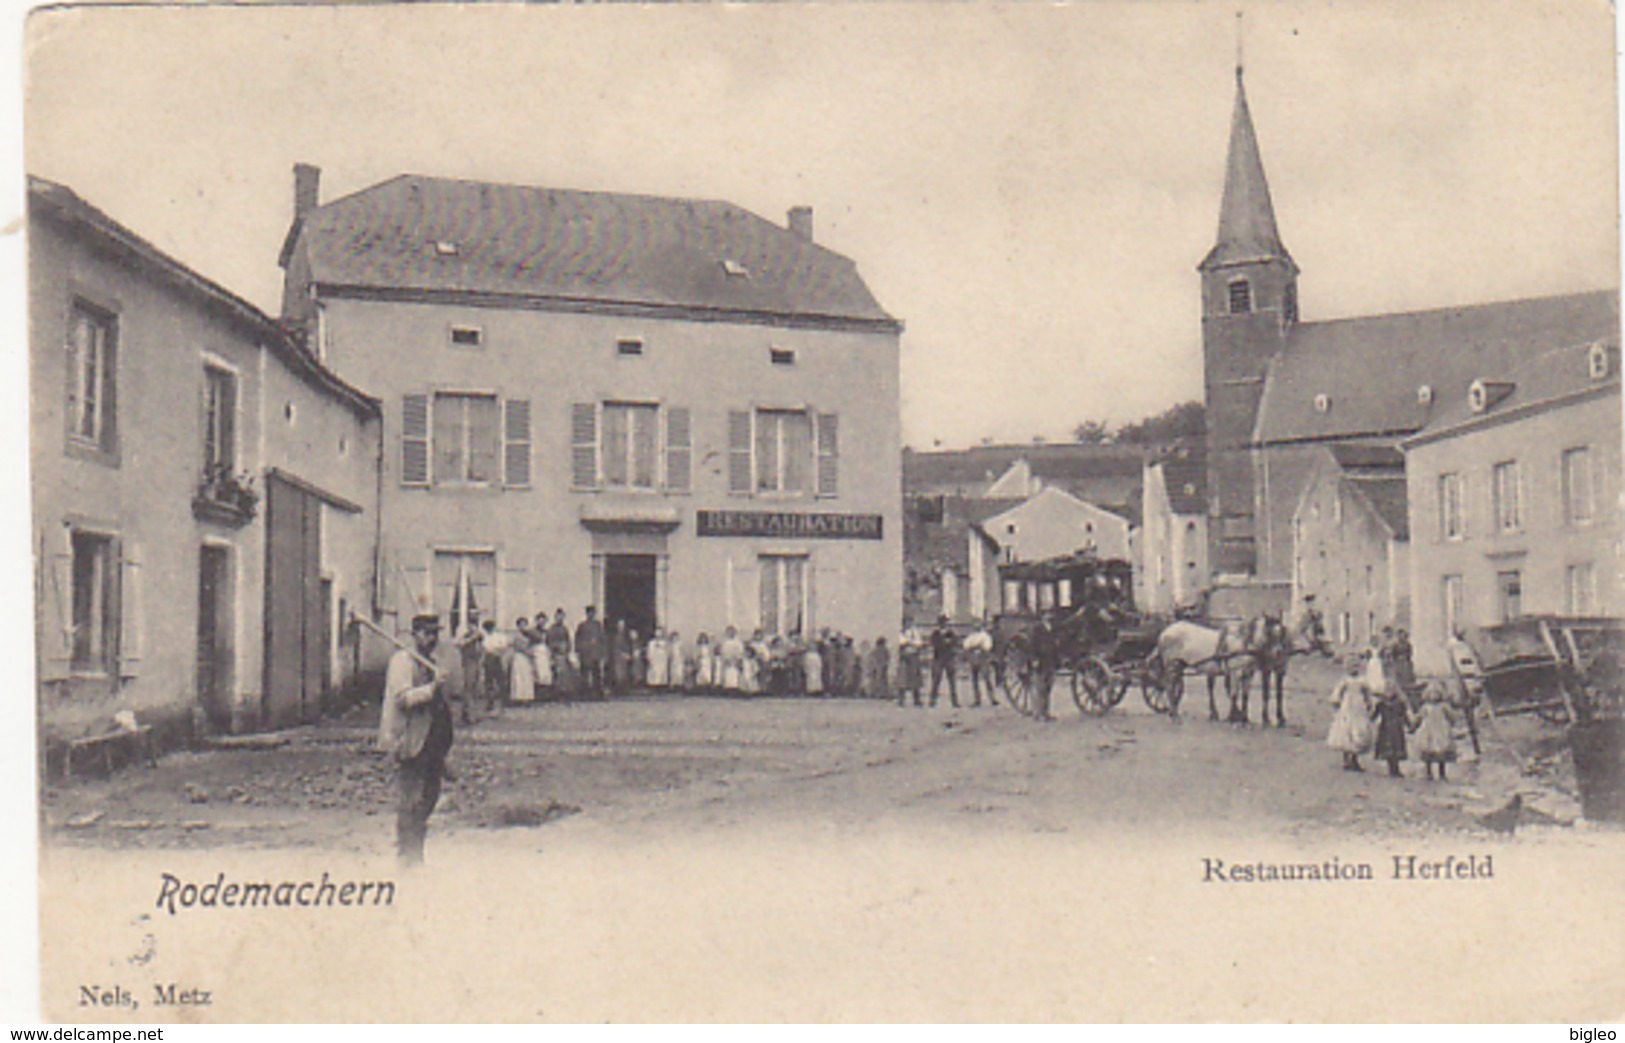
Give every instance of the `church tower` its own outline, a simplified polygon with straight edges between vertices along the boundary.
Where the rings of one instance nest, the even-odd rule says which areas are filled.
[[[1297,266],[1281,242],[1244,89],[1242,67],[1236,68],[1236,92],[1216,243],[1198,267],[1202,282],[1202,314],[1207,442],[1210,567],[1214,575],[1253,575],[1257,564],[1254,527],[1254,483],[1250,444],[1269,361],[1280,351],[1297,319]]]

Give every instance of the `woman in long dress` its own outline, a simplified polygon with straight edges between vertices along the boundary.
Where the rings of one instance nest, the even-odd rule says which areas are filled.
[[[535,684],[538,689],[551,689],[555,683],[556,674],[552,664],[552,658],[547,642],[546,628],[547,619],[545,611],[537,614],[530,632],[530,652],[535,678]]]
[[[663,629],[657,626],[646,648],[647,668],[647,685],[652,689],[663,689],[668,686],[669,662],[667,651],[667,640]]]
[[[743,680],[745,648],[735,627],[729,626],[719,647],[721,670],[721,688],[732,694],[737,694],[743,690]]]
[[[530,652],[530,638],[526,619],[521,617],[516,621],[512,645],[512,654],[509,682],[509,701],[513,703],[529,703],[535,700],[535,678],[534,665]]]
[[[1335,711],[1327,737],[1327,745],[1342,752],[1344,771],[1363,771],[1358,759],[1360,755],[1370,750],[1373,738],[1370,698],[1366,686],[1361,677],[1362,664],[1358,658],[1350,661],[1347,674],[1338,681],[1330,699]]]
[[[704,693],[709,691],[714,686],[714,657],[709,635],[703,632],[698,635],[694,657],[694,672],[692,687],[697,691]]]
[[[674,629],[667,634],[666,643],[667,671],[667,682],[673,690],[683,690],[686,686],[685,659],[679,632]]]

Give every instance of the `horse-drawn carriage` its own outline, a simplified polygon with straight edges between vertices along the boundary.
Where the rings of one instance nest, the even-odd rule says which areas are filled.
[[[1146,705],[1155,712],[1178,716],[1187,670],[1207,678],[1211,717],[1218,717],[1213,693],[1218,679],[1225,680],[1231,722],[1246,722],[1248,689],[1255,672],[1264,679],[1264,722],[1268,723],[1268,696],[1275,692],[1277,724],[1284,724],[1283,683],[1290,656],[1308,651],[1327,652],[1316,616],[1307,616],[1296,629],[1289,629],[1277,614],[1217,623],[1143,616],[1134,608],[1131,564],[1123,560],[1104,559],[1086,551],[1041,561],[1007,564],[999,568],[1004,606],[994,625],[995,670],[1012,706],[1024,712],[1043,711],[1055,680],[1065,678],[1080,713],[1101,715],[1121,703],[1130,687],[1138,686]]]
[[[1138,683],[1148,706],[1161,713],[1178,706],[1180,678],[1166,676],[1155,650],[1160,625],[1142,618],[1135,610],[1132,593],[1132,565],[1120,559],[1104,559],[1088,551],[1039,561],[1007,564],[999,569],[1005,610],[994,621],[995,670],[1011,706],[1028,714],[1047,705],[1047,695],[1057,679],[1065,680],[1081,713],[1101,714],[1121,702],[1130,686]]]

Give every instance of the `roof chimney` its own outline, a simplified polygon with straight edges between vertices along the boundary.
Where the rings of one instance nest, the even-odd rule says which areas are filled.
[[[319,190],[321,171],[319,167],[304,163],[296,163],[294,167],[294,219],[298,220],[319,206]]]
[[[806,241],[812,242],[814,238],[813,229],[813,211],[811,206],[794,206],[789,210],[787,224],[788,228],[792,233]]]

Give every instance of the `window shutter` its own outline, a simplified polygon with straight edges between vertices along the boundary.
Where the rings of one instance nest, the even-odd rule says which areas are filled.
[[[729,493],[747,495],[751,492],[753,476],[752,456],[753,436],[751,411],[729,411],[728,424],[729,468]]]
[[[596,403],[574,403],[571,410],[572,487],[579,489],[592,489],[597,487],[599,470],[598,449],[598,423]]]
[[[39,669],[42,681],[66,680],[71,674],[72,588],[71,535],[63,537],[66,544],[48,557],[42,554],[41,560],[46,571],[42,578],[42,586],[39,623],[41,640]]]
[[[401,481],[403,485],[424,486],[429,485],[429,433],[430,429],[429,398],[426,394],[410,394],[403,396],[402,423],[402,448]]]
[[[143,653],[143,641],[144,621],[141,602],[142,582],[139,547],[134,541],[125,541],[122,548],[119,619],[121,676],[131,678],[136,676]]]
[[[666,489],[675,492],[688,492],[691,487],[691,467],[692,451],[690,410],[686,408],[671,408],[666,410]]]
[[[504,405],[503,437],[504,441],[504,484],[509,487],[527,487],[531,485],[531,404],[529,399],[509,399]]]
[[[819,414],[817,432],[817,495],[821,497],[834,497],[838,495],[838,463],[839,457],[838,416],[834,414]]]
[[[115,537],[110,542],[108,551],[106,588],[103,593],[103,620],[105,639],[105,662],[109,673],[123,676],[124,603],[123,586],[124,573],[122,540]]]

